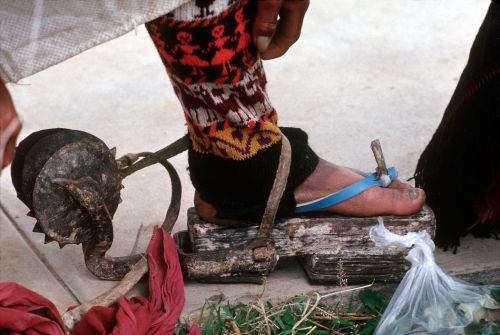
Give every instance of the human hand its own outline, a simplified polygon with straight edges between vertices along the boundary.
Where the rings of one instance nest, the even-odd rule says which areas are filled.
[[[0,79],[0,170],[9,165],[14,157],[16,141],[17,136],[21,129],[21,125],[16,113],[15,109],[8,91],[2,81]]]
[[[254,41],[260,54],[263,59],[273,59],[281,56],[299,39],[301,31],[303,20],[309,4],[309,0],[258,0],[258,4],[257,13],[253,28]]]

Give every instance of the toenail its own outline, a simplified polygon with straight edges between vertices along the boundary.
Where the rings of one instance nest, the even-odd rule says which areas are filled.
[[[421,190],[413,188],[415,189],[409,189],[408,192],[409,197],[411,200],[415,200],[419,198],[420,196],[420,191]]]

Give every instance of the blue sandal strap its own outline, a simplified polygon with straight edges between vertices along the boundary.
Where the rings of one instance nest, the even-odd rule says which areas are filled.
[[[373,173],[341,190],[321,198],[305,203],[297,204],[295,212],[298,213],[302,213],[321,209],[332,206],[349,199],[355,196],[373,186],[383,186],[383,182],[379,179],[377,179],[377,174]],[[388,169],[390,181],[394,181],[398,176],[397,170],[393,167]]]

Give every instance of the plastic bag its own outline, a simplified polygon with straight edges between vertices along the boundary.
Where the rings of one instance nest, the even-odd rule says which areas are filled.
[[[390,232],[384,227],[382,219],[379,217],[379,224],[370,230],[370,239],[379,247],[401,246],[408,247],[414,246],[405,258],[411,263],[411,268],[405,275],[398,287],[384,313],[373,335],[435,334],[435,335],[484,334],[477,331],[477,326],[489,324],[493,328],[496,324],[487,322],[491,312],[500,308],[500,304],[491,295],[492,290],[496,290],[494,286],[481,286],[473,285],[447,275],[435,262],[434,253],[435,246],[427,231],[412,232],[402,236]],[[485,334],[497,334],[497,332],[486,332]]]

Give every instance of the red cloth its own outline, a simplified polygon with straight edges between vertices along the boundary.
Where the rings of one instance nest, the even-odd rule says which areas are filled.
[[[202,334],[197,324],[195,322],[191,328],[189,332],[189,335],[202,335]]]
[[[74,335],[104,335],[108,334],[119,335],[159,335],[172,334],[183,307],[185,300],[182,274],[174,241],[171,236],[160,228],[155,229],[147,250],[149,271],[149,299],[142,297],[136,297],[129,299],[122,297],[112,307],[93,307],[76,326],[70,334]],[[5,330],[10,330],[10,334],[45,335],[54,335],[65,334],[62,320],[54,305],[46,299],[33,292],[13,283],[0,283],[0,333]],[[190,335],[202,335],[196,325],[190,330]]]
[[[23,287],[15,283],[8,282],[0,283],[0,333],[5,333],[14,335],[18,334],[35,335],[65,335],[63,322],[55,306],[50,301],[34,292]]]
[[[176,324],[184,305],[184,293],[182,273],[178,259],[175,243],[169,234],[156,227],[147,250],[149,271],[149,288],[150,296],[148,300],[143,297],[135,297],[130,300],[124,297],[120,298],[116,305],[109,307],[93,307],[76,326],[73,331],[72,335],[87,335],[91,334],[102,335],[110,334],[115,335],[135,334],[136,335],[171,334]]]

